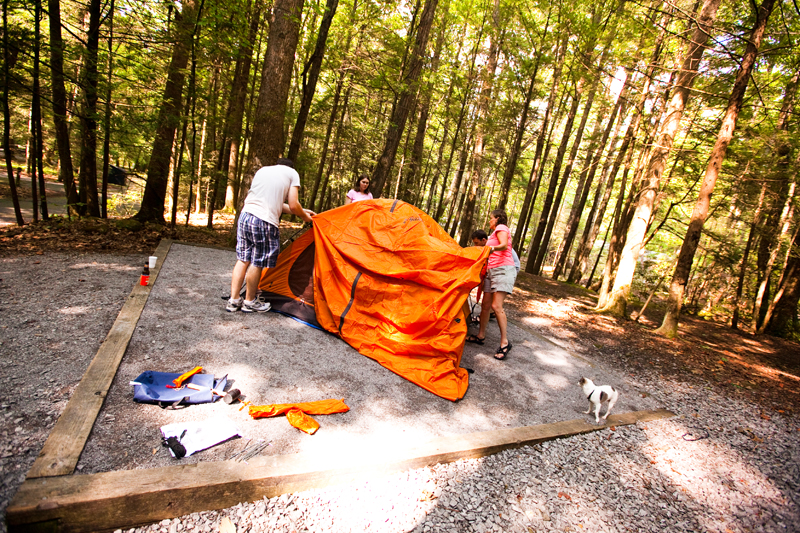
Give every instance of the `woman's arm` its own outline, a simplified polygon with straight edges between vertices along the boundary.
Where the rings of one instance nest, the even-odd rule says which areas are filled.
[[[506,250],[508,246],[508,232],[504,231],[500,231],[496,233],[499,244],[494,246],[490,247],[491,252],[500,251]]]

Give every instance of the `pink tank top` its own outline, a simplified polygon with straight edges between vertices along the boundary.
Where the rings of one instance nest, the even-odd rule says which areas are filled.
[[[512,245],[512,241],[509,228],[503,224],[498,224],[494,231],[489,237],[487,241],[487,246],[499,246],[500,242],[497,236],[497,232],[505,232],[508,236],[506,249],[502,251],[496,251],[490,254],[488,261],[488,268],[490,269],[502,266],[514,266],[513,257],[511,251]]]

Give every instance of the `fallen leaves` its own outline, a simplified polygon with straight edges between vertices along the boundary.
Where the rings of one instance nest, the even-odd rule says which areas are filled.
[[[421,494],[419,498],[419,501],[430,501],[435,499],[436,497],[434,493],[426,489],[423,489]]]
[[[230,227],[222,227],[211,230],[191,226],[187,227],[180,226],[174,228],[149,224],[144,225],[125,219],[66,218],[62,217],[52,217],[47,221],[29,223],[22,227],[12,226],[0,228],[0,249],[3,255],[42,255],[44,251],[69,251],[78,250],[86,252],[137,253],[150,254],[155,248],[163,238],[227,247],[231,231]]]

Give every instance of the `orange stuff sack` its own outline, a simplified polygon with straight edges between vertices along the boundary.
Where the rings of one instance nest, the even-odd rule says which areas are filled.
[[[286,310],[280,311],[336,334],[359,352],[406,379],[439,396],[454,401],[463,397],[468,387],[468,373],[460,365],[467,328],[467,317],[462,310],[471,289],[480,284],[480,272],[489,254],[488,247],[461,247],[428,215],[408,203],[390,198],[355,202],[317,215],[313,219],[313,239],[306,233],[280,254],[276,269],[266,269],[259,285],[275,308],[271,296],[300,310],[314,309],[313,317],[301,317]],[[307,263],[313,256],[313,272],[309,278]],[[313,286],[313,295],[309,295],[309,285]]]
[[[349,407],[344,402],[344,400],[329,399],[320,401],[284,404],[275,404],[260,406],[248,406],[248,413],[253,419],[262,418],[267,418],[277,416],[288,413],[291,409],[296,409],[307,414],[322,415],[341,413],[349,411]]]
[[[289,410],[286,414],[287,419],[292,426],[312,436],[319,428],[321,426],[311,417],[296,408],[294,408]]]

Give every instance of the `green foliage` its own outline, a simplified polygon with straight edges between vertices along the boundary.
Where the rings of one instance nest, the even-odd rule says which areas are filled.
[[[602,228],[608,227],[617,197],[629,193],[631,181],[641,175],[669,90],[670,77],[682,59],[697,3],[685,0],[670,4],[555,2],[536,0],[501,0],[496,25],[493,20],[494,1],[439,0],[416,107],[409,119],[385,192],[394,193],[397,179],[407,174],[422,101],[430,102],[416,202],[421,207],[442,205],[440,224],[457,215],[471,170],[481,84],[491,88],[489,111],[483,123],[483,177],[475,213],[478,226],[496,201],[531,77],[536,73],[533,98],[508,196],[507,210],[516,227],[535,160],[534,153],[557,70],[564,68],[551,111],[548,156],[539,162],[542,177],[530,221],[533,228],[540,215],[571,98],[578,84],[600,83],[553,232],[552,250],[558,247],[576,191],[577,177],[586,164],[593,131],[601,131],[616,100],[613,77],[627,71],[629,87],[620,129],[604,148],[584,216],[593,202],[595,188],[613,161],[639,101],[645,106],[627,172],[626,190],[621,191],[623,168],[618,172]],[[341,0],[328,37],[328,45],[297,163],[307,199],[318,175],[327,180],[329,206],[340,205],[356,174],[371,171],[383,147],[385,131],[398,95],[424,0]],[[688,294],[698,312],[724,315],[738,279],[746,242],[763,186],[787,177],[796,184],[799,150],[797,104],[780,130],[776,125],[799,65],[796,54],[800,15],[791,5],[780,4],[773,14],[711,205]],[[634,289],[644,294],[669,272],[681,243],[754,18],[751,1],[723,2],[674,146],[669,156],[643,262],[634,281]],[[107,89],[111,89],[110,162],[142,172],[147,168],[173,44],[173,27],[180,3],[146,0],[116,0],[112,49],[113,75],[108,80],[108,18],[102,29],[99,59],[101,110]],[[185,120],[189,139],[182,157],[180,206],[186,205],[190,180],[204,203],[210,179],[216,171],[236,63],[245,48],[252,0],[205,0],[195,42],[196,78],[191,95],[188,72],[183,97],[196,99]],[[32,6],[17,0],[10,2],[9,32],[12,80],[10,88],[12,138],[23,147],[27,141],[32,64]],[[81,146],[76,116],[80,106],[85,4],[70,0],[61,3],[73,155],[76,161]],[[290,133],[299,110],[303,68],[313,50],[325,0],[306,0],[285,125]],[[251,132],[267,43],[267,25],[264,19],[256,42],[247,90],[245,125]],[[42,32],[45,152],[54,167],[57,159],[49,100],[49,32]],[[757,265],[752,249],[747,260],[743,300],[752,301]],[[137,192],[111,196],[109,211],[123,217]],[[491,43],[500,46],[496,72],[485,72]],[[463,153],[467,156],[460,190],[453,188]],[[655,70],[644,95],[645,75],[654,60]],[[664,31],[661,54],[654,59],[652,50]],[[762,203],[765,210],[776,202],[771,189]],[[563,38],[567,39],[566,56],[556,57]],[[792,165],[779,166],[777,153]],[[247,138],[241,144],[246,164]],[[263,3],[262,19],[272,3]]]

